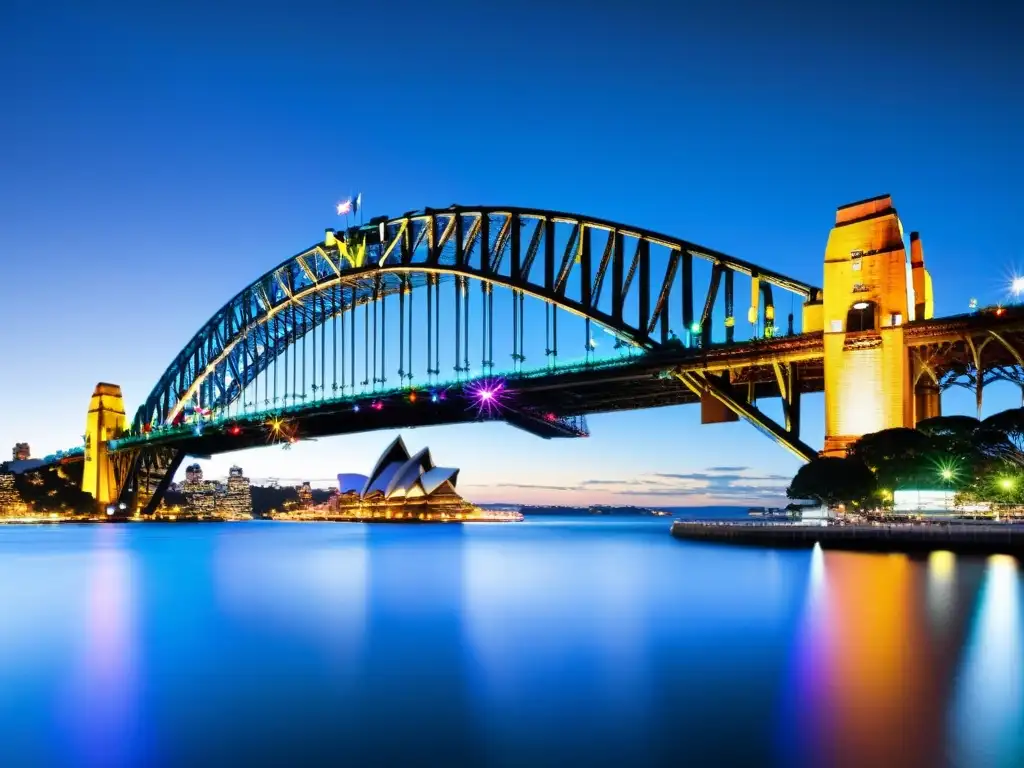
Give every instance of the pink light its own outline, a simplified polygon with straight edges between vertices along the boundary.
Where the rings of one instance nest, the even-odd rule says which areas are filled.
[[[468,384],[465,389],[465,393],[476,406],[479,415],[491,415],[500,410],[508,393],[504,387],[504,381],[479,381]]]

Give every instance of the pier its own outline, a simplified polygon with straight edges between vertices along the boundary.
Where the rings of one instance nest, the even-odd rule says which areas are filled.
[[[1024,557],[1024,525],[1011,524],[931,523],[914,524],[909,523],[836,525],[816,525],[793,523],[738,523],[674,521],[670,534],[680,539],[780,548],[809,548],[819,543],[823,548],[862,551],[915,553],[944,550],[967,554],[1006,554]]]

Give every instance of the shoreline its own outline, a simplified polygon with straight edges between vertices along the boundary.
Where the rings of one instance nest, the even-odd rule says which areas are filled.
[[[817,525],[774,523],[695,522],[677,520],[672,523],[670,534],[677,539],[742,546],[791,549],[810,549],[817,543],[824,549],[869,552],[893,552],[917,554],[940,550],[963,554],[987,555],[1004,554],[1024,558],[1024,525],[949,524],[945,523],[864,525]]]

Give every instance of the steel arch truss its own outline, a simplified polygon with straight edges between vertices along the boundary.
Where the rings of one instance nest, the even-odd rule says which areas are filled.
[[[695,329],[695,344],[712,345],[712,314],[721,289],[725,295],[724,342],[733,342],[733,280],[737,273],[752,277],[755,297],[760,290],[767,324],[773,320],[772,285],[804,299],[818,299],[821,289],[693,243],[608,221],[545,210],[453,206],[446,209],[427,209],[392,219],[380,218],[336,236],[330,230],[324,241],[292,257],[247,286],[212,317],[176,356],[135,416],[133,431],[171,422],[188,403],[215,410],[230,405],[287,346],[332,317],[390,295],[408,292],[433,282],[471,279],[539,299],[606,327],[626,343],[652,350],[671,341],[670,322]],[[701,296],[694,287],[693,259],[711,262],[711,282]]]

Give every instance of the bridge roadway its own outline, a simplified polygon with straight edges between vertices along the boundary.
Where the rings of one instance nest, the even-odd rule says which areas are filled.
[[[823,337],[820,332],[726,345],[720,344],[706,350],[671,345],[619,363],[549,372],[537,371],[507,380],[509,409],[482,416],[459,394],[438,402],[406,402],[396,395],[383,400],[387,404],[379,410],[365,406],[375,398],[371,392],[359,401],[365,405],[354,411],[352,400],[314,404],[285,415],[290,431],[298,440],[378,430],[476,422],[482,420],[506,420],[546,437],[567,436],[532,419],[515,418],[525,412],[566,417],[696,403],[696,394],[670,374],[675,370],[727,374],[738,395],[757,400],[780,397],[776,365],[793,365],[801,394],[823,392]],[[908,349],[922,357],[938,377],[975,376],[974,362],[980,358],[983,371],[1001,367],[1020,369],[1024,348],[1024,307],[1017,306],[906,324],[905,338]],[[144,445],[172,445],[190,455],[209,455],[275,443],[262,422],[244,423],[239,434],[230,434],[223,424],[196,434],[181,431],[153,435]],[[114,453],[139,447],[138,441],[112,447]],[[81,461],[81,453],[62,458],[64,463]],[[847,344],[857,344],[857,337],[849,333]]]

